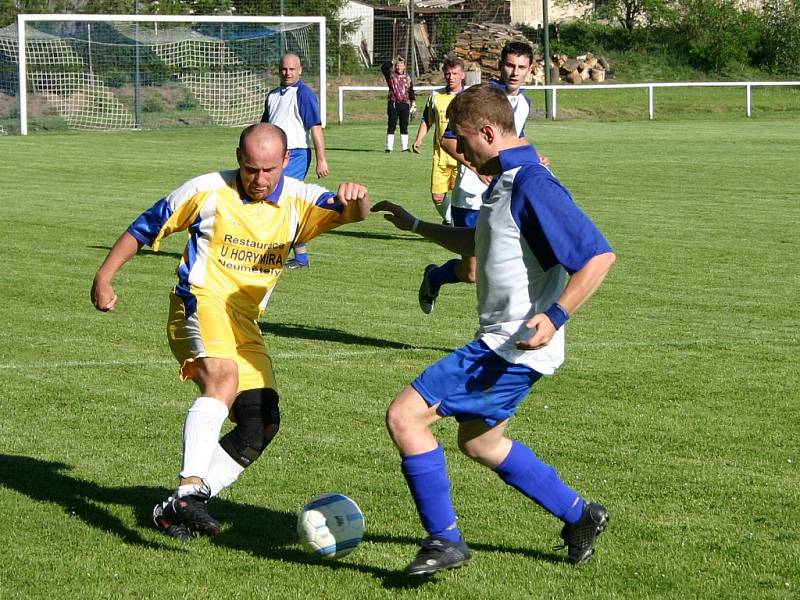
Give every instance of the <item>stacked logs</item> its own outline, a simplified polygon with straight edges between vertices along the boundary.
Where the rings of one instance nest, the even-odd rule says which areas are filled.
[[[590,80],[596,83],[602,83],[606,78],[607,74],[610,70],[608,62],[601,56],[595,57],[591,52],[587,54],[573,58],[563,54],[553,54],[554,74],[557,67],[559,79],[564,82],[574,84],[580,84]],[[554,76],[553,83],[557,83]]]
[[[545,72],[544,61],[538,45],[531,43],[522,32],[506,25],[496,24],[471,24],[468,29],[457,35],[453,53],[465,61],[467,72],[467,84],[500,78],[499,62],[503,46],[512,41],[519,41],[531,45],[534,50],[534,65],[531,74],[524,85],[545,85]],[[563,83],[579,84],[591,81],[600,84],[612,73],[607,61],[602,57],[588,53],[571,59],[566,54],[553,54],[552,84]]]
[[[507,25],[497,24],[471,24],[467,30],[457,35],[455,43],[454,54],[465,61],[468,73],[472,71],[480,71],[482,81],[499,78],[500,74],[499,67],[500,56],[503,48],[508,42],[519,41],[528,44],[535,48],[537,47],[527,39],[522,32]],[[526,85],[532,82],[526,80]]]

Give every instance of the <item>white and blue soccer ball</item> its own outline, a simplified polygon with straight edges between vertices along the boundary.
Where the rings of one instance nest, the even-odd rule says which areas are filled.
[[[303,548],[308,552],[324,559],[337,559],[349,555],[362,540],[365,529],[363,512],[351,498],[339,493],[327,493],[316,497],[306,504],[301,510],[298,517],[297,530]]]

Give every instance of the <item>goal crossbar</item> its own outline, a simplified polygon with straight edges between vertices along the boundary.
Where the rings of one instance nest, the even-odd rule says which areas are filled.
[[[300,17],[284,16],[277,17],[255,16],[187,16],[165,15],[110,15],[88,14],[18,14],[17,21],[19,95],[19,113],[20,135],[28,135],[27,94],[27,24],[33,22],[68,22],[153,23],[210,23],[231,24],[235,23],[280,25],[301,24],[313,24],[318,27],[319,41],[319,83],[320,117],[324,128],[327,121],[327,113],[326,40],[326,18],[321,16],[304,16]]]

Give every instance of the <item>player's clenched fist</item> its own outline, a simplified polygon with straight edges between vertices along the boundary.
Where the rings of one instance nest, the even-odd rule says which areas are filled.
[[[360,184],[353,182],[344,182],[339,185],[337,192],[337,196],[341,202],[348,202],[354,200],[360,201],[368,197],[368,192],[366,187]]]
[[[117,300],[117,296],[111,284],[99,282],[96,278],[93,282],[91,293],[91,299],[94,306],[101,311],[108,311],[113,310]]]
[[[354,182],[344,182],[339,185],[334,201],[339,202],[343,207],[340,220],[347,223],[364,220],[367,217],[370,209],[370,203],[367,187]]]

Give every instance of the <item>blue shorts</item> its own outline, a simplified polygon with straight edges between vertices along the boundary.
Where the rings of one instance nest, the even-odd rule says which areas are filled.
[[[290,150],[290,160],[283,172],[284,175],[303,181],[307,174],[310,166],[311,154],[311,148],[297,148]]]
[[[465,227],[476,228],[480,210],[469,209],[465,208],[451,206],[451,214],[453,225],[457,227]]]
[[[411,385],[423,398],[429,406],[439,404],[437,411],[442,416],[453,416],[459,422],[481,419],[490,427],[513,416],[517,407],[525,398],[534,384],[542,375],[528,366],[510,363],[492,351],[482,341],[473,341],[449,354],[426,369]]]

